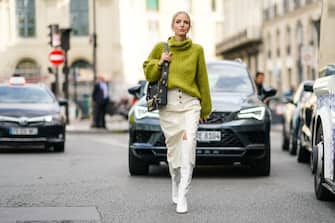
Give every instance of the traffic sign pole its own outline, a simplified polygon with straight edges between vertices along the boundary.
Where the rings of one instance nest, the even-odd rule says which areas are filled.
[[[55,67],[55,95],[57,99],[59,96],[59,76],[58,67],[59,66]]]

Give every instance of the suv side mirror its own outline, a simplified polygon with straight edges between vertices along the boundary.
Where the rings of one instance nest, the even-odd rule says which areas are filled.
[[[275,95],[276,95],[277,91],[275,88],[270,88],[272,87],[268,88],[264,88],[264,98],[271,97]]]
[[[309,83],[304,83],[304,91],[309,92],[313,92],[313,83],[311,83],[307,82]]]
[[[142,97],[141,92],[141,88],[143,87],[139,84],[135,86],[128,89],[128,93],[132,95],[136,98],[138,99]]]
[[[68,106],[68,101],[65,99],[58,99],[58,104],[61,106]]]

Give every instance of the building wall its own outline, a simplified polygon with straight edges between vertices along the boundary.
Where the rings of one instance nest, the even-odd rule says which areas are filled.
[[[166,41],[173,33],[171,27],[171,20],[174,13],[183,10],[190,14],[192,22],[192,28],[189,35],[193,41],[199,43],[204,47],[205,55],[208,60],[215,58],[215,44],[221,33],[217,33],[216,29],[223,20],[223,6],[221,0],[215,0],[217,10],[212,12],[211,5],[212,0],[159,0],[159,11],[151,11],[146,9],[146,1],[130,0],[122,0],[120,3],[120,16],[122,57],[124,62],[124,72],[126,81],[130,83],[135,83],[140,79],[144,79],[142,66],[143,62],[147,57],[155,44],[160,41]]]
[[[213,0],[159,0],[159,11],[147,11],[145,0],[96,0],[97,48],[97,71],[110,77],[114,82],[132,84],[143,78],[142,64],[152,48],[157,41],[163,41],[173,34],[171,28],[171,18],[176,11],[185,10],[191,14],[193,27],[190,36],[194,42],[202,44],[205,50],[206,57],[210,59],[215,57],[215,42],[222,33],[215,31],[219,23],[223,21],[222,15],[223,11],[222,1],[214,0],[217,10],[213,11],[211,7]],[[22,59],[26,58],[34,60],[40,68],[41,73],[50,81],[54,79],[53,75],[48,74],[47,69],[50,65],[47,56],[50,49],[47,25],[52,24],[59,24],[62,29],[70,26],[70,8],[68,0],[36,0],[36,17],[36,36],[32,38],[22,38],[17,35],[15,5],[15,0],[1,0],[0,5],[0,31],[4,35],[0,35],[0,57],[4,59],[0,60],[0,78],[5,79],[13,73],[18,62]],[[92,64],[92,47],[89,36],[77,37],[71,36],[71,48],[68,54],[70,65],[77,60],[84,60]],[[89,33],[92,33],[93,1],[89,1]]]
[[[50,24],[59,24],[60,28],[70,28],[70,10],[69,1],[61,0],[51,0],[35,1],[36,35],[32,38],[22,38],[17,35],[16,23],[15,0],[4,0],[0,2],[0,27],[1,31],[0,56],[0,78],[5,79],[13,73],[18,62],[25,58],[34,60],[41,67],[41,76],[46,76],[49,81],[53,80],[53,75],[48,74],[47,69],[50,65],[48,61],[48,54],[51,48],[48,44],[49,39],[48,35],[49,29],[46,27]],[[107,0],[96,0],[97,22],[98,43],[97,54],[98,61],[97,66],[98,73],[103,73],[110,77],[114,77],[118,79],[122,79],[123,72],[121,59],[119,56],[121,53],[120,43],[119,12],[119,1]],[[69,65],[79,59],[85,60],[92,64],[92,46],[90,43],[90,36],[75,36],[71,35],[71,48],[68,53]],[[93,9],[92,5],[93,1],[89,1],[89,34],[92,33],[92,23]]]
[[[300,6],[295,7],[292,1],[288,1],[289,5],[285,11],[284,6],[284,0],[277,0],[272,2],[264,1],[264,7],[265,17],[262,36],[264,44],[263,46],[264,68],[266,76],[266,82],[271,85],[277,87],[280,93],[287,91],[291,85],[297,87],[301,81],[308,79],[315,79],[317,70],[318,47],[317,32],[313,22],[320,20],[321,8],[321,0],[313,0],[309,1],[303,0],[300,2]],[[301,69],[300,71],[297,64],[301,64]],[[287,50],[290,46],[290,52]],[[276,4],[276,11],[274,8]]]
[[[225,16],[224,25],[224,32],[223,39],[226,39],[236,34],[237,33],[250,27],[257,27],[261,26],[262,22],[262,15],[261,11],[263,7],[262,6],[262,0],[224,0],[224,18]]]
[[[221,38],[218,42],[217,54],[226,59],[233,59],[240,58],[248,65],[250,73],[254,75],[261,66],[262,63],[259,51],[260,51],[261,37],[262,15],[262,0],[255,0],[251,1],[247,0],[223,0],[223,12],[224,18],[222,28],[223,33]]]

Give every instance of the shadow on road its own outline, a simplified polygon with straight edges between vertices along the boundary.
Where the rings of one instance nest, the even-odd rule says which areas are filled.
[[[254,178],[265,178],[263,177],[259,177],[254,175],[250,167],[246,166],[232,166],[224,165],[226,166],[217,165],[215,166],[198,166],[194,169],[193,178]],[[163,178],[170,177],[168,167],[165,163],[160,165],[151,165],[149,169],[149,174],[145,176],[137,176],[135,177],[146,178],[158,178],[156,177]]]
[[[53,151],[54,150],[50,147],[51,148],[44,148],[38,147],[34,148],[30,147],[32,148],[1,148],[0,150],[0,154],[31,154],[48,153],[52,153]]]

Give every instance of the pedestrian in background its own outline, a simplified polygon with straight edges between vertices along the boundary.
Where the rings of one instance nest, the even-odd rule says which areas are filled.
[[[263,72],[257,71],[255,77],[255,82],[257,90],[257,93],[259,97],[262,97],[264,94],[264,85],[263,87],[264,81],[264,74]]]
[[[270,97],[266,97],[264,86],[264,81],[265,77],[263,72],[259,71],[257,71],[255,77],[255,82],[257,90],[257,94],[261,101],[262,100],[268,107],[270,102]]]
[[[186,197],[190,187],[195,160],[196,134],[199,121],[205,122],[211,111],[211,100],[204,54],[202,46],[194,43],[186,36],[191,27],[191,22],[190,17],[187,12],[180,11],[173,16],[171,26],[175,36],[168,38],[169,53],[164,53],[164,42],[160,42],[155,45],[149,56],[143,65],[145,77],[149,81],[158,81],[161,77],[161,67],[164,61],[169,61],[168,86],[168,101],[167,105],[159,110],[160,118],[160,124],[166,139],[167,153],[167,159],[172,182],[172,199],[173,203],[177,204],[176,213],[186,213],[188,209]]]
[[[106,109],[109,102],[109,88],[104,76],[99,74],[98,79],[98,80],[94,87],[92,95],[93,103],[93,115],[94,123],[92,127],[101,128],[106,128],[106,124],[105,119]]]

